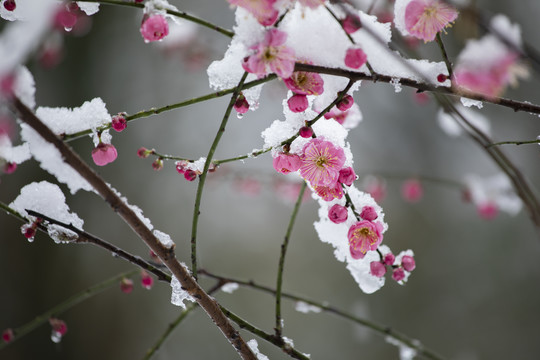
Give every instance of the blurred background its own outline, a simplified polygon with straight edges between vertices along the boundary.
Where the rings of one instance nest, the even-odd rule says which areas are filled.
[[[312,223],[318,220],[316,202],[310,198],[302,204],[292,235],[285,266],[284,290],[323,302],[406,334],[448,359],[536,359],[540,357],[540,296],[539,237],[524,209],[515,218],[501,212],[494,220],[482,220],[473,205],[462,200],[462,188],[425,181],[423,199],[414,204],[404,201],[399,190],[404,180],[418,175],[461,181],[466,174],[493,175],[500,171],[480,148],[466,137],[450,138],[437,126],[435,101],[418,102],[411,88],[396,94],[392,85],[364,83],[354,97],[363,112],[364,121],[349,134],[359,185],[368,174],[393,174],[384,178],[387,194],[381,202],[390,227],[383,240],[396,253],[409,248],[414,251],[417,267],[406,286],[398,285],[387,276],[387,285],[372,295],[363,294],[343,264],[335,260],[332,247],[319,241]],[[139,32],[142,13],[139,9],[102,5],[100,12],[89,19],[86,29],[60,36],[61,53],[45,57],[37,53],[27,64],[36,80],[37,106],[77,107],[97,96],[103,98],[111,115],[124,111],[129,114],[210,93],[206,69],[211,62],[222,58],[230,39],[200,26],[189,43],[167,50],[156,44],[145,44]],[[256,159],[224,165],[209,177],[203,198],[199,228],[199,266],[214,273],[274,287],[281,245],[294,203],[275,185],[291,178],[278,175],[272,167],[269,154]],[[119,155],[114,163],[97,169],[102,176],[148,216],[156,228],[171,235],[176,244],[176,256],[189,265],[191,222],[197,182],[188,182],[174,170],[174,162],[166,162],[163,171],[153,171],[150,158],[141,160],[136,154],[138,147],[156,148],[158,152],[197,159],[207,153],[230,97],[225,97],[131,122],[123,133],[111,133]],[[132,294],[121,293],[119,284],[60,315],[70,329],[60,344],[51,343],[48,323],[0,351],[1,359],[136,359],[142,357],[181,310],[170,304],[170,286],[159,282],[149,291],[141,287],[137,276]],[[20,234],[20,221],[5,214],[0,215],[0,330],[19,327],[80,290],[135,267],[99,248],[88,245],[56,245],[42,233],[31,244]],[[284,335],[294,340],[295,346],[315,359],[399,359],[398,349],[376,333],[328,313],[305,314],[294,311],[294,303],[284,299]],[[234,350],[204,313],[197,309],[176,329],[154,359],[236,359]],[[264,85],[259,109],[238,120],[233,114],[215,157],[221,159],[240,155],[262,146],[260,132],[282,116],[281,102],[287,91],[280,82]],[[148,249],[99,197],[82,191],[73,196],[61,185],[71,209],[85,220],[84,229],[130,252],[148,258]],[[231,310],[268,332],[274,331],[274,297],[255,290],[242,287],[232,294],[218,293],[215,297]],[[481,112],[491,120],[494,140],[531,140],[540,134],[539,117],[487,104]],[[537,19],[540,3],[534,0],[514,2],[487,0],[476,3],[489,14],[503,13],[521,25],[524,41],[540,50]],[[21,165],[14,174],[1,176],[0,200],[9,204],[29,182],[54,179],[31,160]],[[225,1],[169,1],[178,8],[229,29],[234,25],[234,13]],[[540,149],[537,145],[509,146],[503,148],[535,187],[540,183]],[[451,58],[456,58],[466,39],[475,34],[463,15],[445,38]],[[511,98],[540,104],[539,75],[533,71],[530,78],[505,94]],[[91,162],[92,140],[84,138],[70,143],[84,159]],[[272,359],[287,358],[279,349],[257,338],[261,351]],[[440,60],[436,43],[420,44],[418,50],[426,58]],[[214,282],[202,277],[205,288]],[[255,336],[242,332],[247,340]]]

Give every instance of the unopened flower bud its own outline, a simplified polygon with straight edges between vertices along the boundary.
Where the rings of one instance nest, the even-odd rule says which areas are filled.
[[[384,276],[386,272],[386,268],[385,265],[378,261],[372,261],[370,264],[370,268],[371,274],[379,278]]]

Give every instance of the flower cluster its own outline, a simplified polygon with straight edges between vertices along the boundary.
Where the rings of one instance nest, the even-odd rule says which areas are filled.
[[[415,261],[411,251],[403,252],[396,257],[390,252],[384,255],[380,261],[372,261],[370,264],[370,270],[372,275],[381,279],[386,273],[388,268],[392,270],[392,279],[401,284],[405,282],[410,274],[416,267]]]

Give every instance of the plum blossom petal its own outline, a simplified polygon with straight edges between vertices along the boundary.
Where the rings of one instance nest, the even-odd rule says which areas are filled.
[[[426,42],[434,40],[437,33],[450,25],[457,18],[458,14],[457,10],[443,1],[433,0],[412,0],[407,6],[405,10],[405,29],[413,36],[423,40]]]
[[[345,155],[343,149],[336,146],[332,143],[319,138],[311,139],[303,148],[302,164],[300,168],[300,173],[303,178],[310,182],[312,186],[318,186],[333,187],[338,179],[340,171],[345,161]]]

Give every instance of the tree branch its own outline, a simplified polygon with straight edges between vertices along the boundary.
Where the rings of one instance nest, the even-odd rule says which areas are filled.
[[[199,286],[195,280],[176,258],[174,253],[174,249],[165,247],[131,209],[105,182],[95,171],[91,168],[66,144],[58,137],[27,107],[16,97],[11,104],[19,114],[20,118],[37,132],[47,141],[53,144],[61,153],[66,163],[72,167],[93,186],[96,191],[111,207],[154,252],[169,269],[185,289],[199,304],[218,327],[243,359],[256,360],[255,356],[251,350],[230,323],[221,310],[218,303],[212,298]]]

